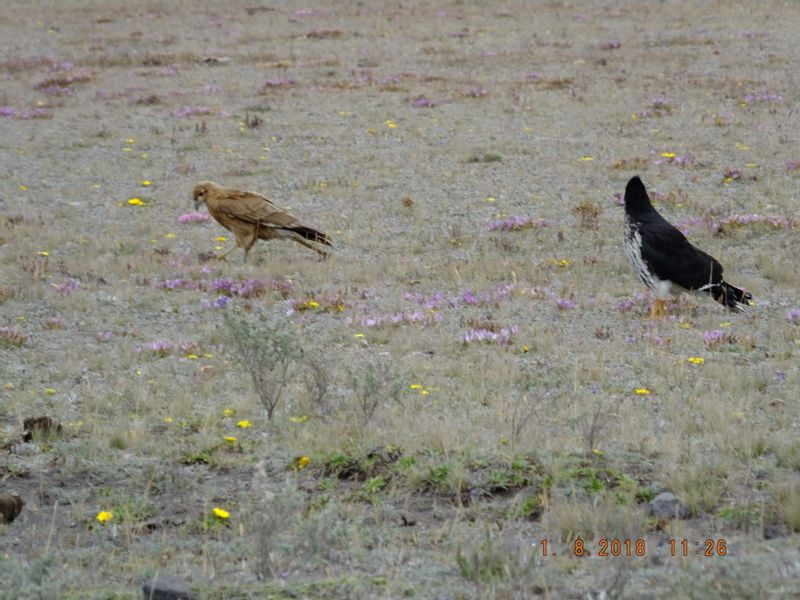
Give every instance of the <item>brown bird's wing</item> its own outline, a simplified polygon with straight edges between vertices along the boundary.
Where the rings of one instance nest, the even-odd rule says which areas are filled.
[[[212,199],[213,205],[213,211],[232,219],[236,219],[260,227],[291,227],[300,223],[297,219],[279,208],[265,197],[257,193],[234,190],[225,190]],[[208,207],[211,208],[211,201]]]

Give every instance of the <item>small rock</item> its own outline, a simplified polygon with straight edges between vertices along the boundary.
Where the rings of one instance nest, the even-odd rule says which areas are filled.
[[[19,494],[15,492],[8,494],[0,494],[0,520],[5,523],[11,523],[18,517],[23,507],[24,503]]]
[[[765,540],[769,540],[788,536],[789,534],[788,528],[781,525],[765,525],[763,529],[763,536]]]
[[[193,600],[195,597],[187,583],[180,577],[173,575],[158,575],[156,578],[145,581],[142,587],[143,595],[145,600]]]
[[[686,519],[690,514],[689,510],[686,506],[680,499],[670,492],[662,492],[655,497],[649,504],[649,508],[652,515],[658,518],[668,519],[675,518]]]
[[[399,515],[400,519],[400,525],[408,527],[415,526],[418,521],[418,517],[410,512],[408,511],[400,511]]]

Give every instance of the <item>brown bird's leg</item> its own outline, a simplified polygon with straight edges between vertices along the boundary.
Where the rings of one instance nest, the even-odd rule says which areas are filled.
[[[254,235],[248,238],[244,238],[241,240],[242,244],[241,244],[244,250],[245,254],[243,263],[247,263],[249,252],[255,243],[258,236]]]
[[[238,246],[234,246],[234,247],[230,249],[221,255],[215,258],[218,260],[224,261],[229,254],[238,248]]]

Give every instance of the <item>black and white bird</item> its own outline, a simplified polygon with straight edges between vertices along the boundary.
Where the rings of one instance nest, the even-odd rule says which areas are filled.
[[[681,232],[662,217],[652,205],[644,185],[638,176],[634,176],[627,184],[624,197],[625,217],[624,247],[637,274],[652,291],[656,299],[651,308],[651,319],[664,317],[664,305],[667,298],[682,291],[704,292],[712,296],[714,300],[736,312],[742,312],[752,298],[750,294],[725,282],[722,275],[724,269],[717,260],[691,244]]]

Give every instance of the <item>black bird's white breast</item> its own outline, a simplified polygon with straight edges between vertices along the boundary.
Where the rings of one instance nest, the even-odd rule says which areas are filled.
[[[624,242],[624,247],[634,269],[637,274],[647,287],[652,289],[658,299],[665,299],[669,297],[672,291],[672,282],[668,280],[664,280],[658,277],[650,268],[642,255],[642,239],[639,229],[641,224],[632,220],[628,214],[625,215]]]

